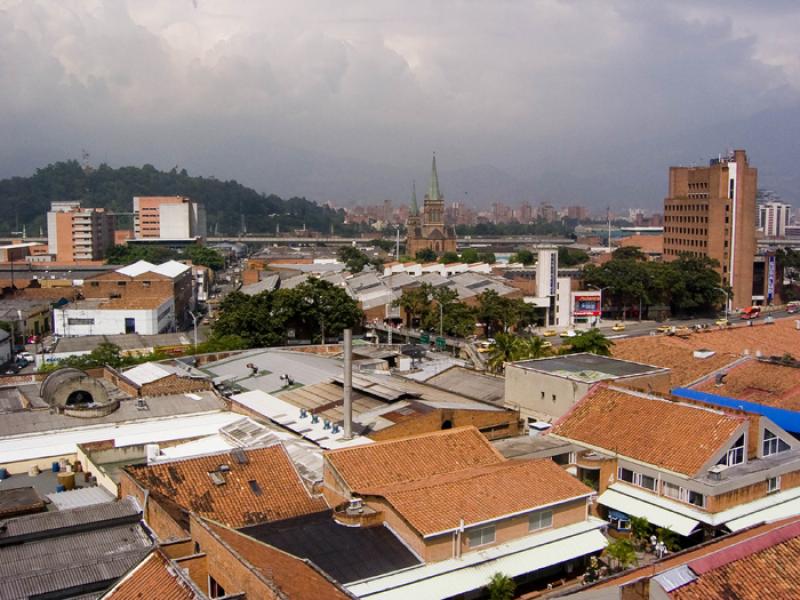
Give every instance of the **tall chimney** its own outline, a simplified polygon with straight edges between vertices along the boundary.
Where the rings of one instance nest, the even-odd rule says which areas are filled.
[[[344,393],[343,400],[344,422],[344,434],[342,439],[347,440],[352,439],[352,329],[344,329]]]

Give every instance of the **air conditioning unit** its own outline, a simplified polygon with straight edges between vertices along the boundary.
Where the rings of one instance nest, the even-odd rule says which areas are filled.
[[[708,471],[708,475],[711,480],[716,481],[721,481],[724,477],[724,473],[728,467],[724,465],[719,464],[711,467]]]

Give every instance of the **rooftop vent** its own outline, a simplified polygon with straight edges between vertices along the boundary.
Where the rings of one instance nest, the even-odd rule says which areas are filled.
[[[355,497],[350,499],[346,512],[349,514],[359,514],[363,512],[364,508],[362,498]]]
[[[226,482],[225,477],[221,473],[217,472],[209,472],[209,476],[212,482],[217,486],[223,486]]]
[[[720,386],[724,385],[726,376],[727,376],[727,373],[717,373],[715,376],[715,384],[716,386]]]
[[[725,465],[718,464],[711,467],[708,471],[708,476],[710,480],[717,481],[721,481],[727,468]]]
[[[229,465],[225,464],[221,464],[218,468],[217,471],[221,473],[228,472],[231,470]]]
[[[299,418],[304,419],[308,417],[308,413],[307,409],[303,408],[301,408]]]
[[[148,406],[146,402],[143,398],[138,398],[136,401],[136,409],[139,410],[148,410]]]
[[[715,351],[707,349],[698,349],[693,352],[694,358],[701,359],[706,359],[711,357],[715,355]]]

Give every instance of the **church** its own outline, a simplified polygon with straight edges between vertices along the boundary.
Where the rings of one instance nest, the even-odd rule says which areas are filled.
[[[432,163],[431,181],[428,192],[425,196],[421,215],[417,203],[415,186],[412,192],[411,208],[407,223],[406,253],[413,257],[422,249],[432,249],[438,256],[448,252],[456,252],[456,236],[453,228],[448,228],[444,222],[444,197],[440,191],[435,154]]]

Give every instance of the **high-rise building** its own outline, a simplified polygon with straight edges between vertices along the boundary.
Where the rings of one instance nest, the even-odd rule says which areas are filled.
[[[731,307],[743,308],[751,304],[753,284],[753,264],[756,247],[755,228],[757,177],[757,169],[750,167],[744,150],[736,150],[727,156],[711,160],[708,167],[671,167],[669,173],[669,194],[664,203],[664,260],[673,260],[686,253],[695,256],[706,256],[716,260],[723,283],[732,287]]]
[[[407,235],[406,252],[413,257],[418,251],[428,248],[439,254],[456,251],[456,237],[453,228],[445,226],[444,217],[444,196],[440,191],[435,154],[432,161],[431,179],[429,190],[424,199],[423,209],[421,216],[418,209],[415,188],[412,194],[411,208],[407,223]]]
[[[51,208],[47,215],[48,239],[48,253],[55,256],[57,261],[70,262],[93,261],[104,258],[106,250],[114,244],[114,216],[100,208],[82,208],[79,201],[56,201],[51,203]]]
[[[206,238],[206,217],[204,207],[188,198],[180,196],[133,197],[134,223],[134,240],[155,239],[176,241],[183,240],[197,240]]]
[[[539,217],[544,221],[549,223],[557,220],[558,216],[556,209],[551,204],[547,203],[541,203],[539,207]]]
[[[579,206],[569,206],[567,209],[567,215],[569,219],[575,219],[579,221],[586,220],[588,216],[588,212],[586,206]]]
[[[792,206],[778,201],[768,201],[758,206],[758,228],[763,231],[764,235],[769,238],[782,237],[786,237],[786,226],[791,224],[791,220]]]

